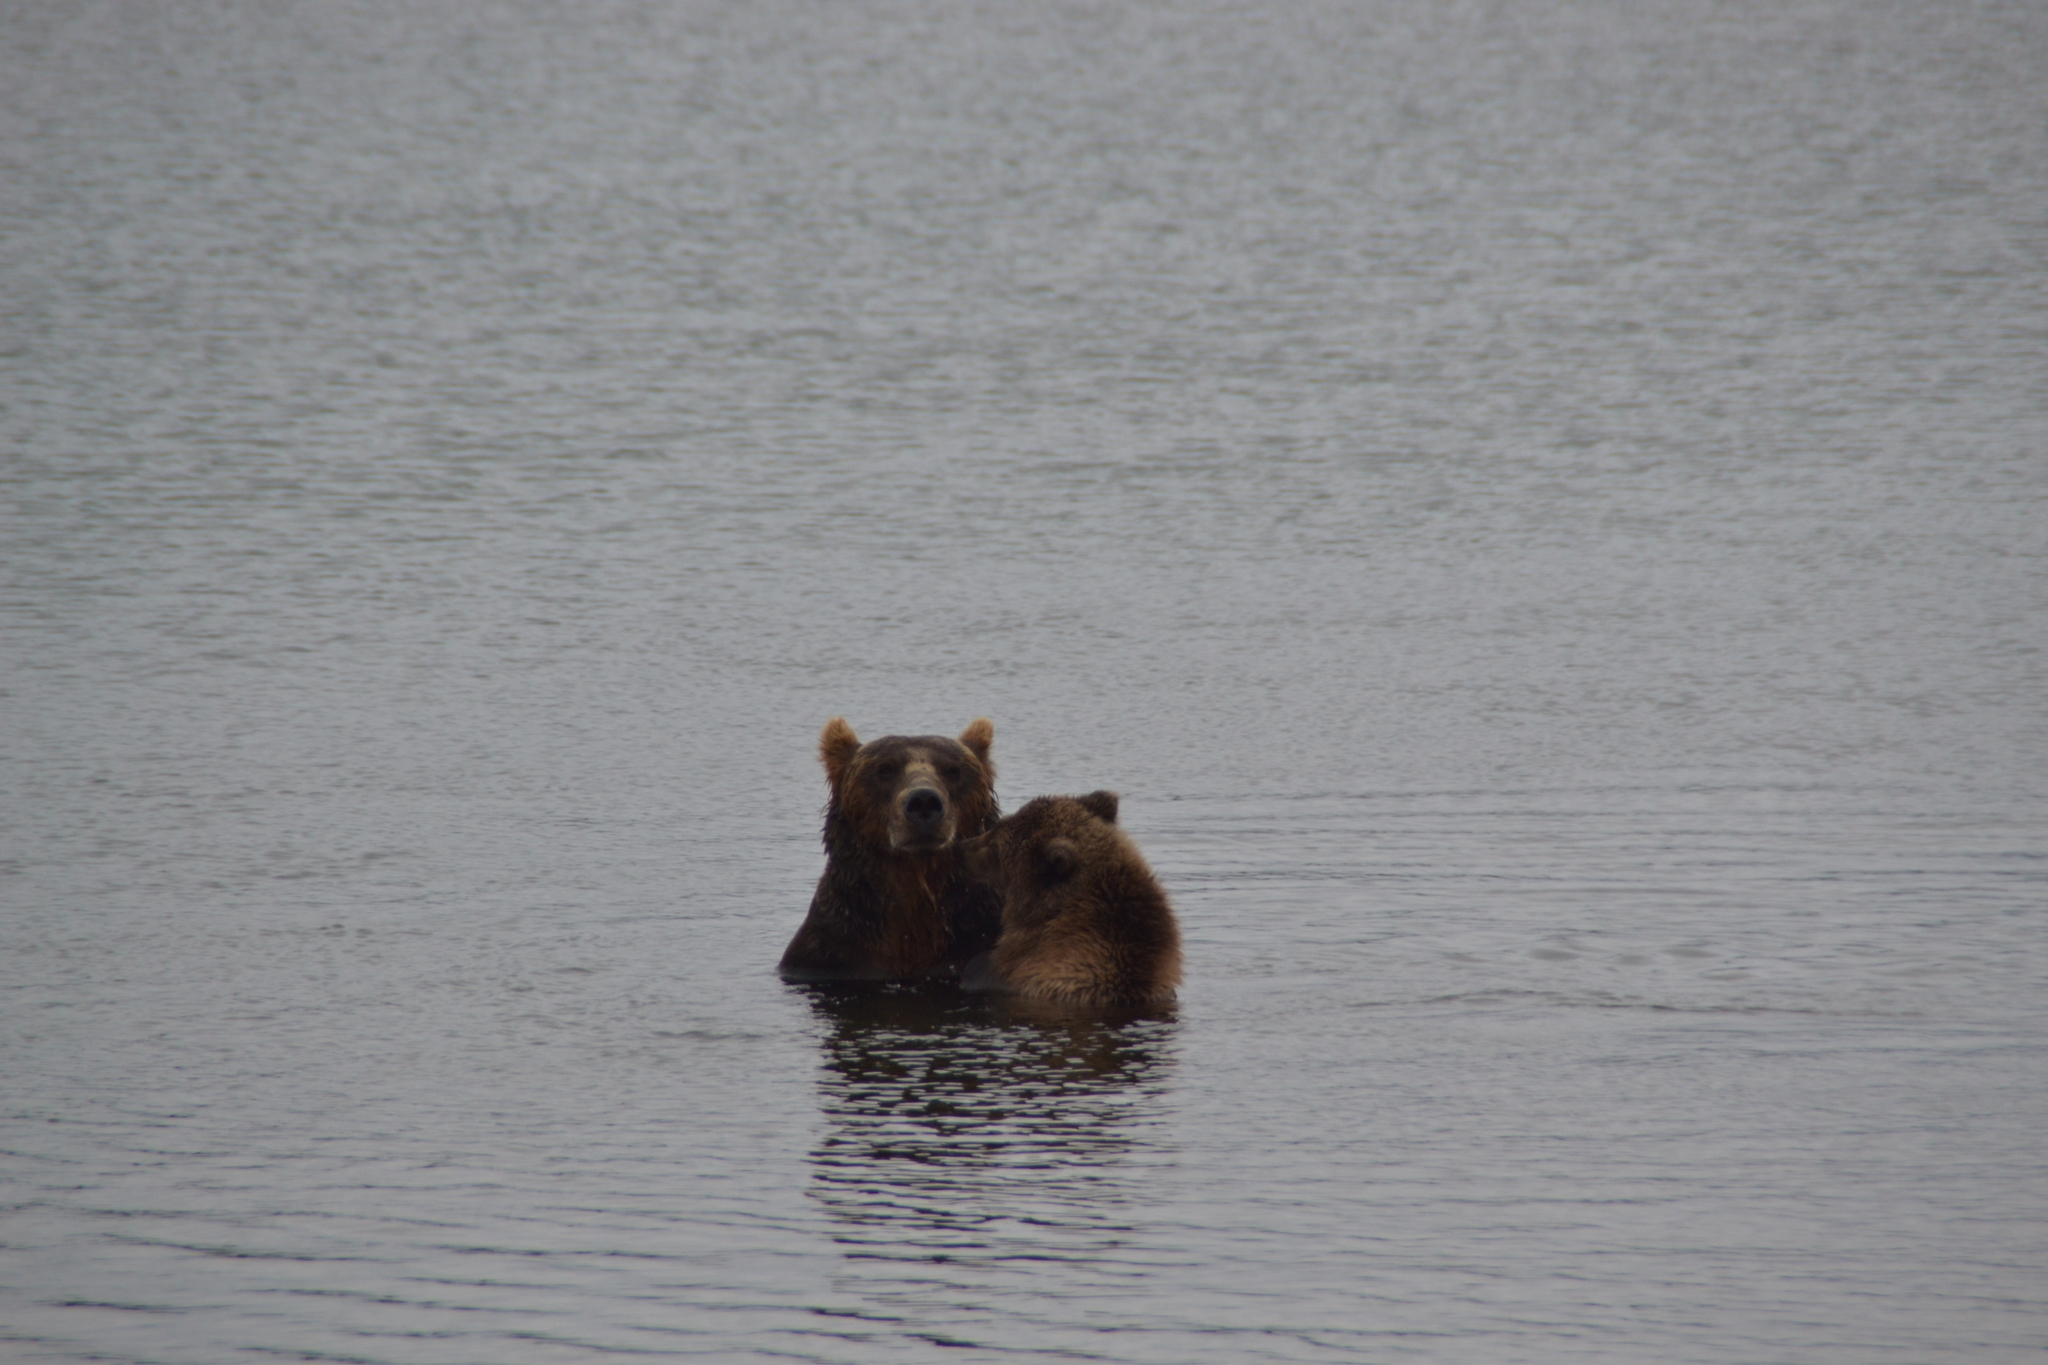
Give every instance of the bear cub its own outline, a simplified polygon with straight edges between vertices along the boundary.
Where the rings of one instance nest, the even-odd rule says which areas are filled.
[[[1081,1005],[1153,1005],[1171,1002],[1181,978],[1181,941],[1169,900],[1134,844],[1117,824],[1118,795],[1100,790],[1082,797],[1038,797],[961,847],[966,870],[1000,889],[1002,898],[1001,933],[990,956],[969,969],[968,988],[1000,990],[1032,1000]]]
[[[791,980],[895,980],[956,976],[964,962],[993,945],[1000,924],[996,891],[964,873],[958,850],[959,840],[984,833],[1000,818],[990,754],[994,725],[985,718],[974,720],[956,740],[938,736],[887,736],[863,744],[844,718],[833,718],[821,732],[819,751],[830,789],[823,834],[827,862],[805,920],[786,948],[778,971]]]

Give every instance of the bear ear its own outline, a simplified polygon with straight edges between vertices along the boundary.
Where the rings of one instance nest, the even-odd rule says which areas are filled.
[[[1077,798],[1079,804],[1104,821],[1112,824],[1116,823],[1119,807],[1119,797],[1117,793],[1106,790],[1099,790]]]
[[[836,790],[846,769],[861,746],[859,739],[843,717],[835,717],[824,726],[820,736],[819,753],[827,773],[829,784]]]
[[[984,766],[988,764],[994,729],[992,721],[985,717],[973,720],[959,736],[959,742],[972,753]]]
[[[1064,838],[1054,838],[1043,844],[1036,852],[1036,864],[1046,885],[1051,885],[1066,881],[1074,875],[1080,864],[1079,848],[1072,841]]]

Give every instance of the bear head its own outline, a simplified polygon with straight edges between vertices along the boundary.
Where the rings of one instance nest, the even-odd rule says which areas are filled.
[[[1007,904],[1023,911],[1042,903],[1042,894],[1073,879],[1092,854],[1098,855],[1105,846],[1123,844],[1114,827],[1120,800],[1115,792],[1097,791],[1081,797],[1036,797],[984,834],[961,843],[962,863],[970,876],[1001,889]]]
[[[863,744],[843,718],[833,718],[821,732],[820,751],[831,791],[827,826],[835,820],[865,848],[920,856],[949,848],[963,835],[977,835],[996,819],[995,770],[990,755],[994,726],[986,717],[973,721],[956,740],[938,736],[887,736]]]

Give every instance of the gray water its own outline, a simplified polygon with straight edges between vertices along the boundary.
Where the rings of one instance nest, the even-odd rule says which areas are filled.
[[[13,3],[0,6],[0,715],[0,1344],[20,1361],[532,1363],[684,1355],[736,1361],[2037,1361],[2048,1339],[2048,8],[2029,3],[809,4]],[[817,729],[840,713],[866,736],[994,722],[1003,801],[1109,786],[1180,909],[1190,970],[1178,1010],[1154,1019],[1035,1023],[933,991],[843,995],[780,984],[771,969],[819,873]]]

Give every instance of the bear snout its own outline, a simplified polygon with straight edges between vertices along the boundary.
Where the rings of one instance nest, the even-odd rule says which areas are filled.
[[[946,803],[943,793],[928,787],[913,790],[906,794],[903,805],[906,819],[915,827],[928,830],[942,822],[946,813]]]
[[[941,788],[921,782],[899,793],[891,805],[889,832],[891,846],[900,851],[920,853],[934,852],[951,844],[955,838],[954,815],[947,793]]]

